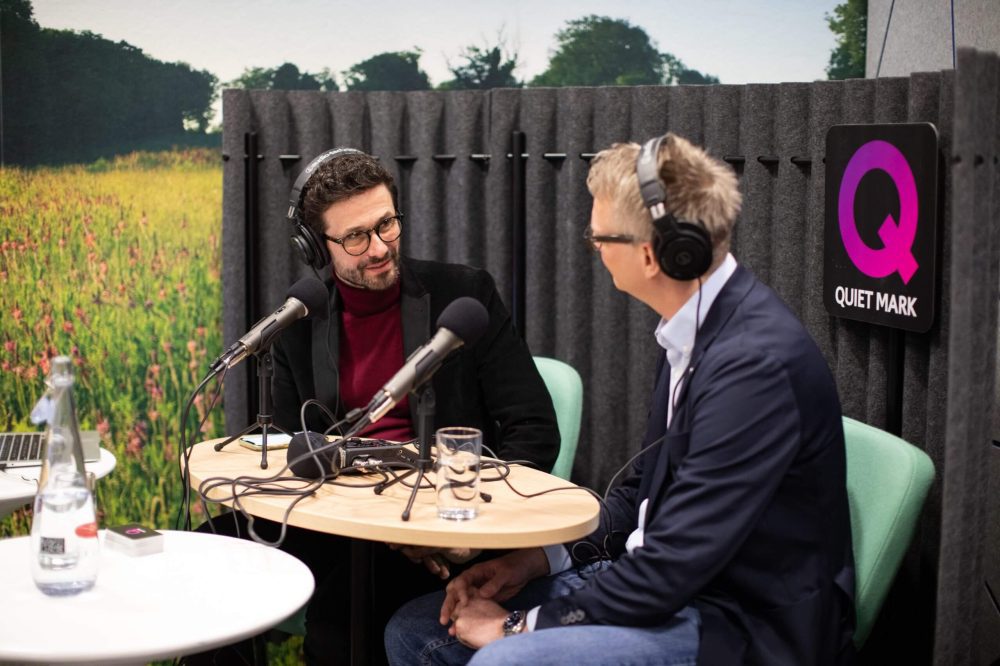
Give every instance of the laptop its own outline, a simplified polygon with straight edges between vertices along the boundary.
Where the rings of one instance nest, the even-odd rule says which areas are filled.
[[[45,432],[19,432],[17,433],[0,433],[0,467],[12,467],[35,466],[40,465]],[[81,440],[85,462],[93,462],[100,459],[100,435],[95,431],[80,431]]]

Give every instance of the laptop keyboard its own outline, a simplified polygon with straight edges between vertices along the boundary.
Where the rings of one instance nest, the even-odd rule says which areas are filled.
[[[41,451],[44,438],[44,432],[24,432],[20,433],[0,433],[0,465],[18,462],[41,461]]]

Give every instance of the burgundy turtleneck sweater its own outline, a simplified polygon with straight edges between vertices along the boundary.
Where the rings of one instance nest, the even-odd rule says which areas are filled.
[[[339,387],[341,398],[347,410],[365,407],[373,396],[402,366],[405,359],[403,345],[399,280],[390,288],[380,291],[361,289],[348,285],[335,278],[335,282],[343,303],[339,356]],[[363,429],[361,436],[400,441],[413,439],[408,398],[404,398],[377,422]]]

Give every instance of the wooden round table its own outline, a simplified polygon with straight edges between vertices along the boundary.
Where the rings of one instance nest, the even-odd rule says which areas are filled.
[[[600,506],[591,494],[569,482],[541,471],[512,465],[508,479],[519,492],[528,495],[552,488],[567,489],[529,498],[518,496],[503,480],[488,481],[499,476],[495,470],[483,469],[479,489],[492,497],[490,502],[481,502],[477,518],[463,522],[438,518],[434,489],[419,490],[408,522],[400,518],[412,490],[398,482],[376,496],[371,485],[382,477],[375,474],[343,474],[336,480],[346,485],[324,484],[314,495],[298,503],[287,518],[290,525],[352,538],[351,615],[351,664],[368,664],[369,621],[371,541],[424,546],[499,549],[534,547],[570,542],[590,534],[598,525]],[[284,466],[286,450],[269,450],[267,471],[259,469],[260,455],[233,442],[217,453],[212,446],[222,439],[199,443],[192,448],[190,462],[191,487],[197,489],[205,479],[250,476],[262,479],[271,477]],[[255,516],[281,522],[292,497],[255,494],[241,498],[241,507]],[[234,493],[232,484],[209,491],[209,497],[219,499]]]

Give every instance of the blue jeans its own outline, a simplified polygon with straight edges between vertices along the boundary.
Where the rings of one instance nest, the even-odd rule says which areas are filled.
[[[497,640],[478,651],[468,648],[447,633],[447,628],[439,624],[438,619],[445,593],[433,593],[413,600],[400,608],[385,627],[385,647],[391,666],[440,665],[506,666],[514,664],[590,666],[600,664],[686,666],[695,664],[699,645],[700,615],[694,607],[685,607],[665,624],[652,627],[632,627],[601,625],[582,625],[544,629]],[[528,609],[581,588],[590,577],[609,564],[605,563],[534,580],[517,595],[503,605],[510,609]]]

